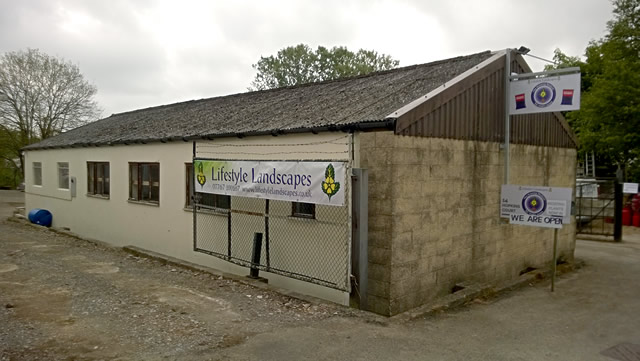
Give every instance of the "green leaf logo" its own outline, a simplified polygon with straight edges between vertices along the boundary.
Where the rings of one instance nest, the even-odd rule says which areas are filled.
[[[203,171],[203,166],[202,162],[198,162],[197,169],[198,169],[197,178],[198,183],[203,187],[206,181],[206,178]]]
[[[322,188],[323,192],[327,195],[330,200],[332,196],[339,192],[340,188],[340,183],[335,181],[335,171],[333,165],[329,164],[325,171],[325,179],[322,183]]]

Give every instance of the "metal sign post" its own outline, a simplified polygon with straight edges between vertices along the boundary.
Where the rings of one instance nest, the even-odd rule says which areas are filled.
[[[510,58],[511,49],[506,49],[506,56],[504,84],[504,95],[505,99],[504,103],[505,119],[504,163],[504,180],[503,184],[509,184],[510,160],[510,105],[508,100],[510,95],[511,57]]]
[[[556,273],[557,261],[557,245],[558,231],[557,227],[554,231],[553,252],[552,273],[551,288],[551,292],[554,292],[555,284]]]
[[[501,192],[501,217],[508,219],[510,224],[515,224],[549,228],[554,228],[553,255],[551,290],[553,293],[555,286],[557,247],[558,229],[570,222],[572,192],[573,188],[562,188],[540,187],[510,185],[510,115],[576,110],[580,108],[580,69],[576,67],[533,73],[511,75],[511,52],[514,51],[518,54],[525,55],[529,52],[528,48],[522,47],[517,50],[509,48],[505,49],[504,92],[504,180]]]

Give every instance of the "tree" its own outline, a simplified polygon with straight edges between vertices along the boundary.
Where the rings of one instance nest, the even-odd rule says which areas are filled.
[[[330,49],[320,46],[315,51],[305,44],[283,48],[275,56],[261,57],[257,63],[252,65],[257,72],[249,90],[261,90],[280,87],[341,78],[366,74],[375,71],[393,69],[399,65],[399,61],[392,59],[390,55],[380,54],[374,51],[361,49],[354,53],[350,51],[345,47],[334,47]]]
[[[40,52],[36,48],[23,51],[6,53],[0,57],[0,129],[8,143],[5,158],[20,159],[19,168],[24,172],[24,161],[21,151],[22,147],[71,129],[98,118],[100,111],[93,99],[97,91],[96,87],[85,80],[76,65]]]
[[[572,67],[582,67],[586,64],[578,56],[571,56],[564,54],[561,50],[557,48],[554,52],[553,60],[554,64],[545,65],[544,70],[546,71],[550,70],[567,68]]]
[[[14,188],[18,185],[20,177],[20,172],[19,161],[16,157],[12,157],[13,152],[9,149],[10,139],[4,132],[0,132],[0,189],[5,188]]]
[[[589,74],[587,71],[587,64],[580,59],[580,57],[567,55],[559,49],[555,49],[553,59],[554,64],[545,65],[544,70],[546,71],[566,68],[575,67],[579,67],[581,71],[581,94],[584,94],[590,88]],[[579,135],[579,124],[576,120],[575,116],[579,112],[562,112],[574,132]]]
[[[614,19],[607,23],[608,34],[602,39],[590,43],[585,52],[586,62],[579,64],[583,74],[581,109],[568,115],[570,123],[578,135],[583,151],[592,152],[610,160],[613,164],[622,169],[627,179],[640,176],[640,0],[614,0]],[[574,62],[574,57],[563,58],[561,52],[557,50],[555,60],[560,60],[562,64]]]

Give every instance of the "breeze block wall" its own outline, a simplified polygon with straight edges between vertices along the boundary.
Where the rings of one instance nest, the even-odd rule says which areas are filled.
[[[361,167],[369,169],[369,282],[368,301],[370,310],[383,315],[394,315],[422,305],[434,299],[451,293],[455,284],[470,283],[495,284],[518,277],[526,267],[550,267],[552,258],[553,229],[503,224],[499,217],[500,188],[503,181],[503,154],[498,143],[396,135],[392,132],[361,133],[360,144]],[[575,188],[576,150],[569,148],[556,148],[515,144],[511,146],[511,184]],[[575,246],[575,218],[559,232],[558,256],[572,262]]]

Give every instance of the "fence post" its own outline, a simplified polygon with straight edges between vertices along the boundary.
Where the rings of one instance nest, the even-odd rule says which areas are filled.
[[[269,199],[265,199],[265,232],[264,236],[265,240],[266,265],[266,270],[270,272],[270,247],[269,224],[270,220],[269,215],[269,208],[270,206]]]
[[[622,239],[622,219],[623,197],[623,185],[616,179],[614,190],[615,188],[614,203],[614,240],[619,243]]]
[[[249,277],[255,279],[259,278],[259,271],[258,267],[260,264],[262,245],[262,238],[263,234],[258,232],[254,233],[253,243],[252,259]]]
[[[193,250],[196,251],[198,247],[197,240],[197,207],[195,195],[196,195],[195,188],[195,169],[194,167],[196,155],[196,141],[193,141],[192,150],[192,168],[191,166],[192,171],[190,175],[189,186],[190,184],[190,194],[193,216],[192,224],[193,228]]]

